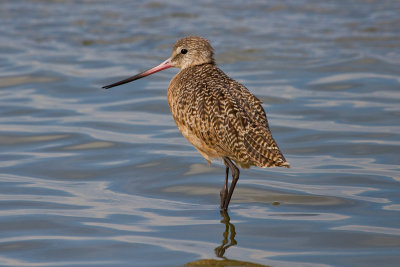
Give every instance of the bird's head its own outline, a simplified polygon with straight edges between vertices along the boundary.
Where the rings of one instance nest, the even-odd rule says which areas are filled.
[[[127,83],[128,83],[163,70],[172,67],[176,67],[182,69],[197,65],[200,65],[208,63],[214,64],[213,49],[210,44],[209,41],[201,37],[194,36],[190,36],[178,40],[175,44],[172,52],[171,57],[155,67],[118,82],[102,87],[107,89]]]

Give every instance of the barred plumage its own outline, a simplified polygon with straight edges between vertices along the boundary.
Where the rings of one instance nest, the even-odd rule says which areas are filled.
[[[180,71],[172,80],[168,89],[168,100],[174,120],[182,133],[200,152],[208,162],[213,158],[229,157],[242,167],[247,168],[251,166],[265,167],[280,166],[289,166],[279,149],[269,130],[267,118],[261,105],[261,101],[249,92],[247,88],[230,78],[213,64],[209,63],[187,67]]]
[[[200,37],[193,36],[179,39],[174,46],[171,57],[156,67],[119,82],[103,87],[109,88],[138,79],[170,67],[177,67],[182,70],[172,79],[168,88],[167,98],[174,119],[180,131],[197,149],[209,163],[212,159],[222,159],[226,167],[226,174],[224,187],[221,191],[221,210],[227,210],[232,194],[239,176],[239,170],[231,160],[243,168],[247,168],[251,166],[266,167],[289,167],[271,134],[265,112],[262,106],[262,102],[249,91],[246,87],[229,77],[214,64],[213,49],[207,40]],[[232,182],[228,192],[228,174],[230,168],[232,172]]]

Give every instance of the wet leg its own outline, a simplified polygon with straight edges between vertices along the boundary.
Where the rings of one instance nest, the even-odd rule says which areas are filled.
[[[229,168],[230,167],[226,166],[226,170],[225,181],[224,185],[220,192],[220,197],[221,201],[220,208],[222,210],[225,204],[226,198],[228,194],[228,180],[229,172]]]
[[[228,157],[224,157],[223,159],[225,164],[232,172],[232,180],[231,185],[229,189],[228,193],[225,198],[224,205],[222,209],[223,210],[227,210],[232,196],[234,190],[237,182],[239,179],[240,172],[238,168],[236,166]]]

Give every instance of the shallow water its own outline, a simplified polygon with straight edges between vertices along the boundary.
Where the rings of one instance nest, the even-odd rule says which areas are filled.
[[[323,4],[312,1],[276,1],[245,3],[241,1],[163,2],[105,1],[0,1],[0,266],[210,266],[214,264],[260,266],[397,266],[400,259],[400,133],[400,3],[396,1],[329,1]],[[219,213],[219,191],[223,184],[224,168],[220,161],[209,166],[178,131],[170,114],[166,98],[167,83],[178,70],[170,69],[128,85],[105,91],[100,87],[155,65],[167,58],[176,39],[189,34],[201,35],[212,41],[219,66],[229,75],[244,84],[264,102],[273,134],[292,169],[257,169],[243,170],[227,216]]]

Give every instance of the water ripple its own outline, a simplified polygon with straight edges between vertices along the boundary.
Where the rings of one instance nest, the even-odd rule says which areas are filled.
[[[394,0],[317,2],[305,0],[244,3],[238,0],[226,2],[206,1],[183,4],[176,1],[140,2],[20,0],[0,2],[0,186],[0,266],[70,266],[74,265],[121,266],[136,264],[142,266],[192,266],[203,263],[228,264],[260,264],[274,266],[364,266],[368,265],[397,266],[399,261],[399,237],[400,127],[399,123],[400,105],[399,2]],[[208,38],[215,49],[216,61],[227,74],[247,86],[264,104],[273,135],[291,165],[291,169],[244,169],[232,199],[230,214],[218,213],[219,193],[224,180],[224,165],[218,161],[209,166],[177,130],[166,100],[168,82],[178,70],[170,69],[134,83],[105,91],[101,86],[144,70],[167,58],[176,39],[193,33]]]

